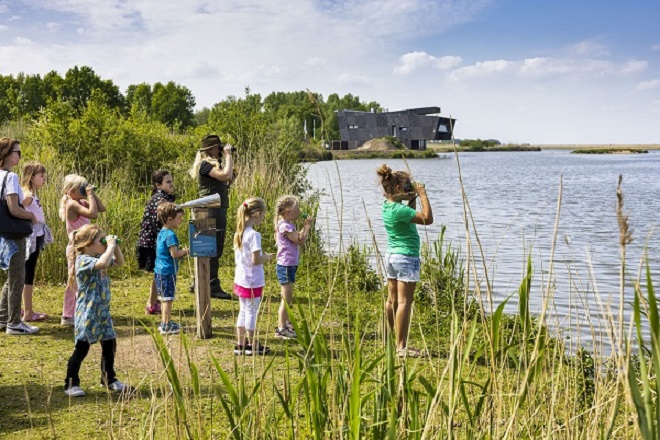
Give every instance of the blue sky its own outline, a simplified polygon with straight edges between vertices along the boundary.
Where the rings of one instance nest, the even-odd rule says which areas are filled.
[[[90,65],[102,78],[110,78],[124,90],[130,84],[172,80],[191,88],[199,107],[209,106],[231,95],[241,96],[246,85],[263,96],[275,91],[311,90],[326,95],[333,93],[358,95],[364,101],[376,101],[389,110],[438,105],[444,114],[458,119],[455,135],[460,138],[495,138],[505,142],[525,142],[541,144],[660,143],[660,30],[660,3],[656,0],[621,1],[421,0],[228,0],[217,1],[95,0],[0,0],[0,74],[61,72],[75,65]]]

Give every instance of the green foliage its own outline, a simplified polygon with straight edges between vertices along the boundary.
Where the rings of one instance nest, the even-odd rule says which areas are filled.
[[[474,140],[470,139],[464,139],[460,141],[460,147],[462,148],[469,149],[475,151],[480,151],[496,146],[500,145],[500,142],[496,140],[484,140],[478,139]]]

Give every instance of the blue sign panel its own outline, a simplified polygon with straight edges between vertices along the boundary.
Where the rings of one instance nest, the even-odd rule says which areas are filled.
[[[216,230],[216,221],[213,217],[209,219],[190,220],[189,225],[189,242],[190,256],[195,257],[212,257],[217,255]]]

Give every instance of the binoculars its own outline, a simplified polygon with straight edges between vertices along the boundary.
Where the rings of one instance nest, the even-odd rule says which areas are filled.
[[[107,245],[107,241],[106,237],[104,237],[101,239],[101,243],[105,245]],[[116,240],[115,240],[117,244],[121,244],[121,240],[120,238],[116,238]]]
[[[84,184],[80,186],[80,191],[81,195],[86,196],[87,196],[87,190],[88,188],[92,189],[96,189],[96,185],[95,187],[94,185],[87,183]]]

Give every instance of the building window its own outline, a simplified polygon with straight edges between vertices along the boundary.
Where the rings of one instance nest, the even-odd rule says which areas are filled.
[[[438,131],[444,133],[448,133],[448,127],[445,125],[440,124],[438,128]]]
[[[351,129],[358,129],[358,125],[349,125],[348,128]]]
[[[405,132],[406,130],[407,132],[408,127],[399,127],[399,131]]]

